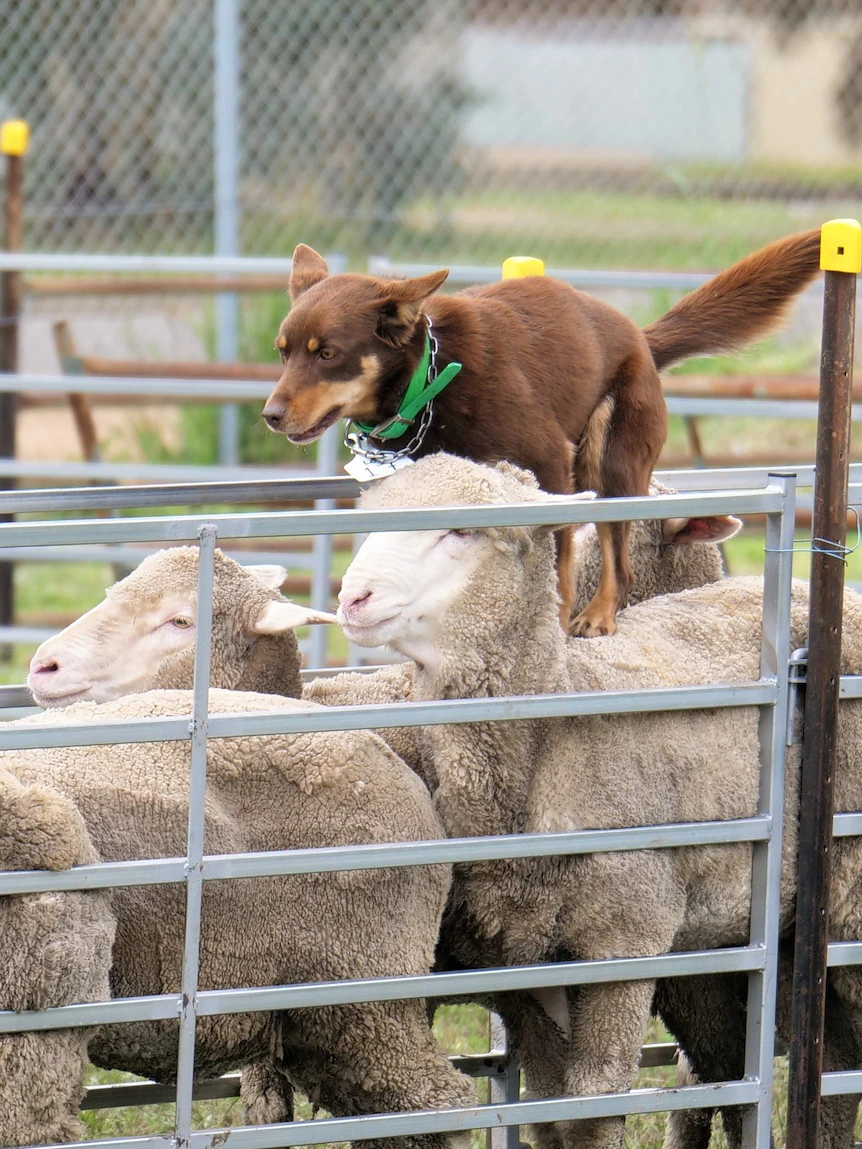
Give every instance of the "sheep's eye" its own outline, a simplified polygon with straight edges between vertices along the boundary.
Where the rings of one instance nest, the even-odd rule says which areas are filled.
[[[322,347],[318,353],[319,358],[323,360],[331,360],[336,356],[337,352],[334,348],[328,347]]]
[[[171,619],[172,625],[179,629],[187,629],[193,626],[193,621],[190,619],[183,616],[178,616]]]
[[[477,533],[474,529],[466,528],[455,528],[447,532],[451,535],[463,538],[469,537],[474,535]]]

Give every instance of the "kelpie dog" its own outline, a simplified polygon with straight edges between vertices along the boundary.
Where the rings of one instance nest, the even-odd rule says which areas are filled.
[[[295,249],[289,287],[292,306],[276,338],[284,370],[262,413],[269,426],[299,444],[313,441],[341,417],[360,422],[366,447],[393,450],[406,447],[414,458],[440,449],[481,462],[507,460],[533,470],[545,491],[563,494],[592,489],[603,496],[645,495],[668,428],[658,370],[687,357],[730,350],[766,333],[782,316],[786,304],[819,273],[820,232],[810,231],[777,241],[738,262],[686,296],[656,322],[642,330],[614,308],[555,279],[537,276],[506,280],[447,296],[435,294],[449,274],[445,269],[412,279],[392,280],[357,274],[330,275],[325,260],[304,244]],[[614,633],[616,611],[624,604],[631,580],[628,552],[629,524],[600,524],[602,577],[594,598],[570,624],[573,588],[571,528],[558,531],[558,568],[563,622],[574,634],[589,636]]]

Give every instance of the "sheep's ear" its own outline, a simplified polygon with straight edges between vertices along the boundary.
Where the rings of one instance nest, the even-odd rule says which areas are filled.
[[[538,480],[532,471],[518,466],[507,461],[503,460],[494,464],[494,469],[503,474],[513,478],[524,486],[538,492],[539,488]]]
[[[295,249],[292,258],[291,273],[289,281],[289,294],[291,301],[295,301],[300,295],[329,275],[328,266],[324,258],[311,248],[303,244],[298,244]]]
[[[243,567],[247,572],[267,589],[279,590],[287,577],[287,570],[281,565],[254,565]]]
[[[337,619],[334,615],[314,610],[311,608],[285,601],[271,601],[265,608],[252,627],[253,633],[260,635],[281,633],[303,625],[336,623]]]
[[[734,516],[718,516],[682,518],[669,519],[662,522],[662,537],[665,544],[672,545],[684,545],[692,543],[719,543],[733,537],[743,526],[742,521]]]
[[[423,304],[442,284],[449,275],[448,268],[418,278],[399,280],[382,280],[378,282],[380,298],[376,305],[378,309],[377,336],[389,346],[398,347],[406,343],[411,336],[421,313]]]

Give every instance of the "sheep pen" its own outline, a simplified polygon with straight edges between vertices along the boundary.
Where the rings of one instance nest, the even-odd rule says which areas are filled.
[[[122,696],[132,683],[141,690],[165,682],[184,689],[191,686],[198,565],[197,548],[175,548],[156,553],[107,593],[106,600],[39,648],[33,658],[29,682],[35,698],[41,705],[60,706],[69,697],[101,700]],[[260,612],[278,613],[285,628],[307,620],[302,608],[283,602],[275,608],[276,588],[285,574],[281,568],[242,567],[217,553],[213,630],[215,636],[212,678],[215,685],[245,684],[248,689],[289,694],[299,684],[299,653],[289,628],[262,646],[258,637]],[[637,523],[632,535],[633,601],[722,577],[718,549],[708,541],[728,537],[741,526],[737,519],[724,516],[673,520],[670,524]],[[409,701],[412,697],[412,663],[396,664],[372,673],[342,673],[305,682],[303,697],[329,705]],[[577,533],[578,586],[596,579],[600,560],[595,530],[586,527]],[[510,1041],[517,1047],[521,1013],[536,1005],[533,999],[510,994],[480,999],[506,1016]],[[388,743],[412,768],[422,770],[414,730],[408,727],[380,731]],[[438,968],[450,968],[452,960],[438,949]],[[685,1137],[679,1143],[694,1149],[696,1143]],[[170,626],[179,612],[182,629]],[[280,1116],[278,1108],[270,1111],[274,1120]],[[268,1092],[264,1082],[256,1094]],[[684,1116],[671,1115],[678,1125]],[[326,619],[311,612],[315,622]],[[666,488],[656,487],[656,493],[668,493]]]
[[[315,683],[306,683],[306,692],[311,688],[324,688],[329,690],[337,695],[337,689],[333,692],[330,687],[330,683],[336,683],[338,679],[322,679]],[[338,676],[346,681],[366,682],[378,676],[374,675],[367,676],[349,674]],[[402,672],[395,668],[390,668],[386,673],[391,676],[393,684]],[[404,693],[403,686],[399,683],[400,699],[409,700],[410,695]],[[355,701],[374,701],[379,700],[372,698],[360,698]],[[349,698],[341,699],[335,696],[334,701],[353,701]],[[191,673],[191,664],[189,660],[187,672]],[[408,734],[413,733],[406,727],[403,732]]]

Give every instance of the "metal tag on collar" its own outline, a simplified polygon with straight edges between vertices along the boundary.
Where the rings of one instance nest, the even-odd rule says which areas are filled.
[[[405,456],[398,456],[393,453],[390,458],[384,458],[380,456],[373,458],[357,451],[349,462],[345,464],[344,469],[346,473],[359,482],[368,482],[387,477],[394,474],[405,467],[413,465],[414,460]]]

